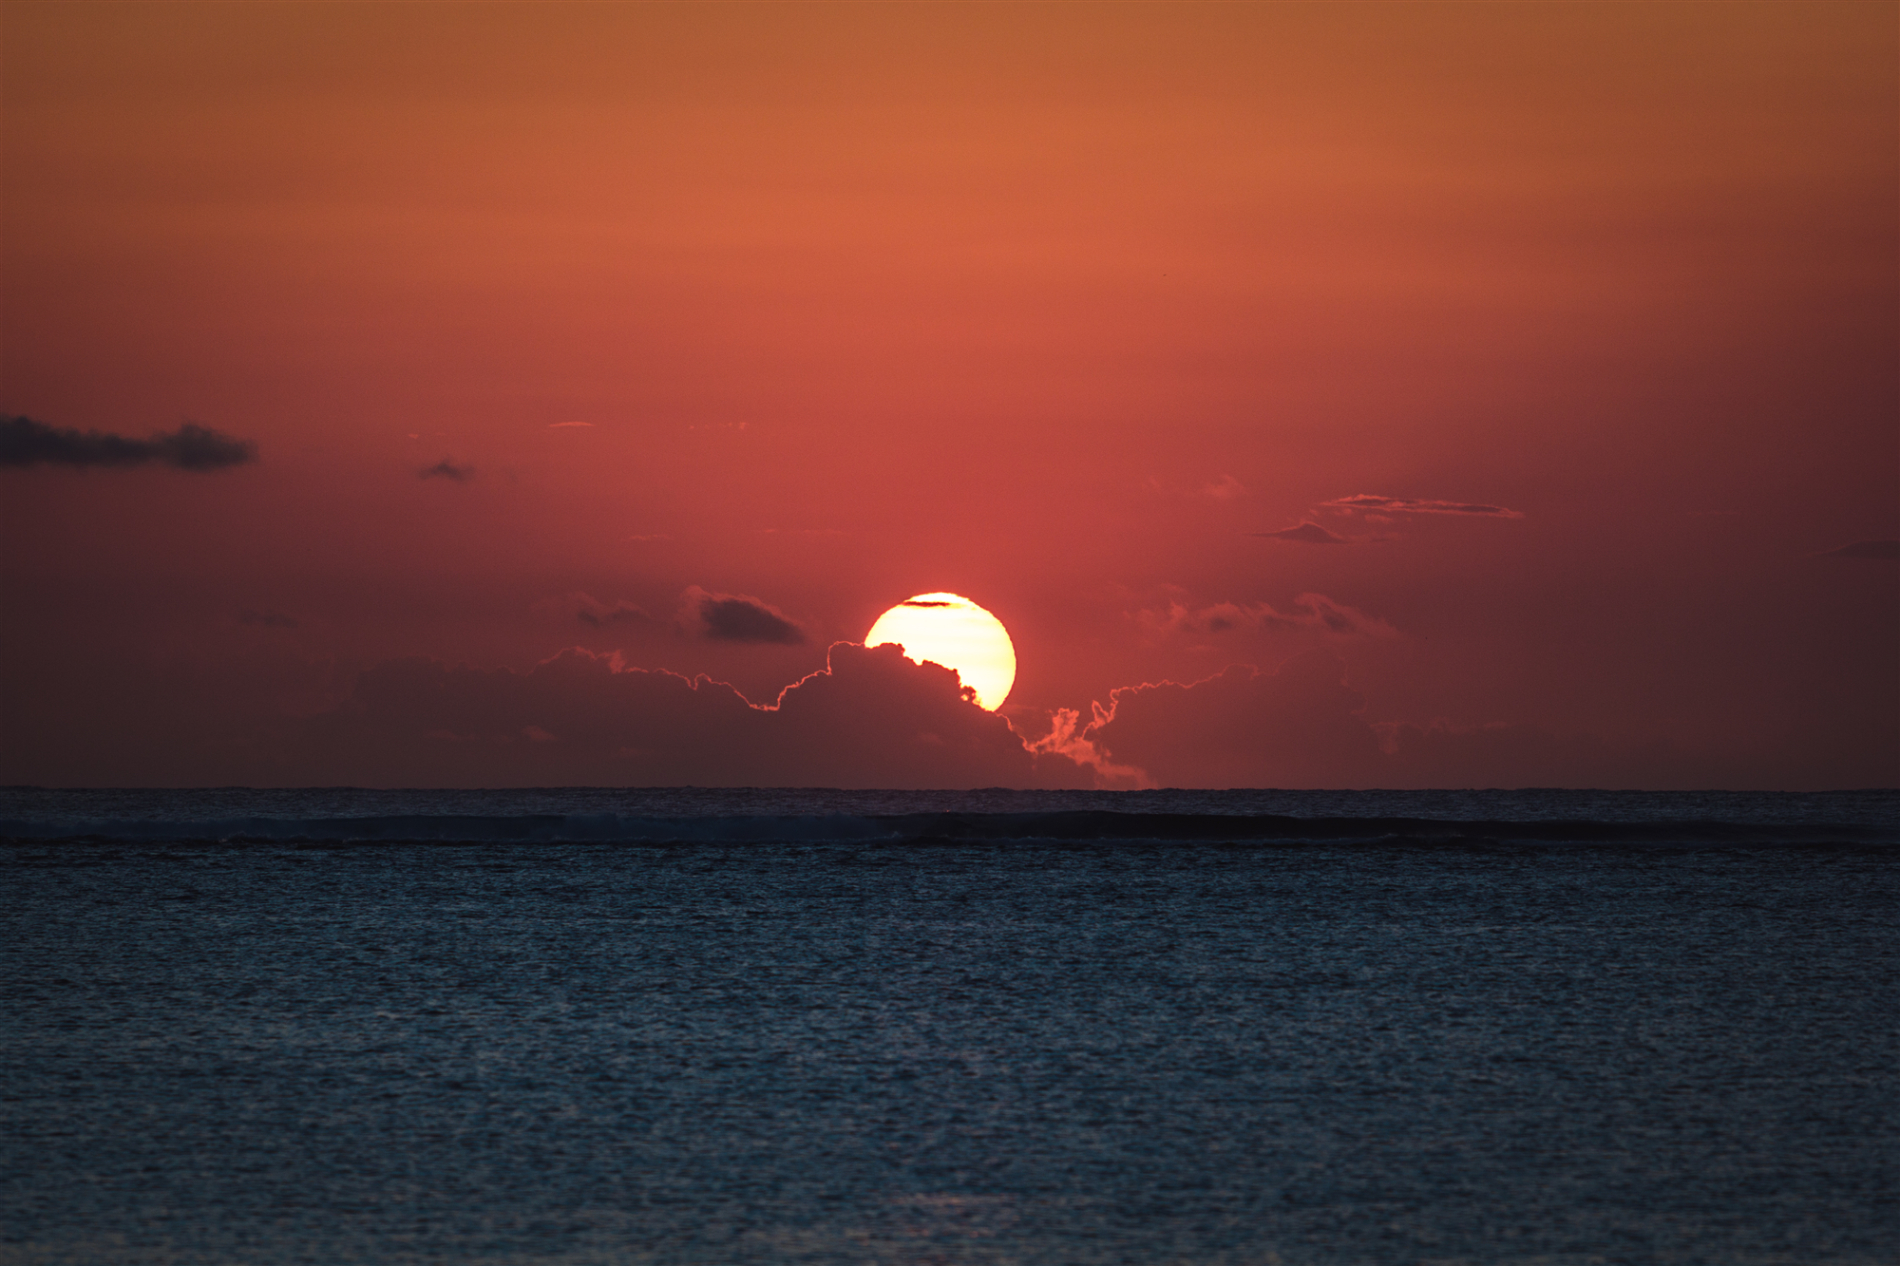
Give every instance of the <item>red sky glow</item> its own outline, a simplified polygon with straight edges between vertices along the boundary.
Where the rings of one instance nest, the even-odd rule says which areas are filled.
[[[5,7],[0,262],[0,590],[6,597],[0,783],[63,785],[1527,786],[1821,788],[1900,786],[1900,19],[1880,4],[1467,5],[275,5],[10,3]],[[887,607],[935,590],[967,595],[1006,624],[1019,661],[999,714],[965,701],[950,674],[856,644]]]

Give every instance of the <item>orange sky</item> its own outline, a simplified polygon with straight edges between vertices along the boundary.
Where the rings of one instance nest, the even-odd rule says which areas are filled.
[[[562,734],[559,691],[516,716],[382,717],[361,693],[401,660],[515,675],[577,646],[626,666],[712,676],[765,703],[910,593],[964,592],[1005,620],[1020,656],[1003,750],[1142,683],[1213,681],[1179,697],[1129,691],[1082,764],[982,765],[983,778],[1284,785],[1894,786],[1900,770],[1900,568],[1830,550],[1900,537],[1897,25],[1891,5],[5,5],[2,414],[139,438],[193,421],[256,444],[258,461],[214,472],[37,464],[0,469],[8,712],[0,782],[619,781],[974,779],[977,766],[735,765],[642,766],[639,743]],[[797,627],[799,642],[713,639],[695,606],[707,594],[750,598]],[[1415,504],[1380,514],[1326,505],[1358,494]],[[1260,536],[1313,522],[1343,544]],[[1432,502],[1503,507],[1514,515],[1422,512]],[[900,708],[879,724],[936,734]],[[346,713],[381,737],[337,738]],[[468,478],[417,477],[446,459]]]

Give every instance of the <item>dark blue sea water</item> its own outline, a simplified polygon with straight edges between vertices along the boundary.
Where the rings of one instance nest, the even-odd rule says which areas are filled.
[[[43,1263],[1542,1263],[1894,1263],[1900,1253],[1900,794],[1469,793],[209,792],[54,792],[0,791],[0,1261]]]

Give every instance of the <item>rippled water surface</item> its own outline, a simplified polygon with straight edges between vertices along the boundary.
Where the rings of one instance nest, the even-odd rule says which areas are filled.
[[[1900,1138],[1894,1066],[1900,1033],[1900,856],[1883,846],[1615,847],[1236,846],[1218,843],[301,845],[24,842],[5,848],[0,1214],[5,1262],[1092,1263],[1868,1263],[1900,1261]]]

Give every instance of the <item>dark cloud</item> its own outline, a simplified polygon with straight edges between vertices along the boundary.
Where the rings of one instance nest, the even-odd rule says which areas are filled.
[[[1340,536],[1313,522],[1303,521],[1297,526],[1271,532],[1262,532],[1253,534],[1260,537],[1314,545],[1342,545],[1351,543],[1348,539]]]
[[[274,628],[291,629],[299,627],[298,621],[289,616],[274,612],[245,609],[240,612],[237,618],[240,625]]]
[[[442,478],[457,482],[467,482],[475,475],[474,467],[467,465],[458,465],[448,458],[444,458],[437,463],[418,472],[418,477],[422,479]]]
[[[805,633],[797,624],[768,604],[749,596],[707,592],[693,585],[684,594],[684,603],[691,623],[696,623],[702,635],[709,640],[759,644],[800,645],[805,642]]]
[[[966,701],[953,671],[907,660],[898,647],[837,643],[829,651],[827,667],[786,688],[772,705],[753,706],[730,684],[623,666],[618,658],[571,649],[524,672],[411,659],[385,662],[363,673],[347,706],[309,722],[304,734],[298,774],[303,782],[444,786],[711,785],[947,788],[994,786],[1089,786],[1093,775],[1064,756],[1032,752],[1004,718]]]
[[[101,432],[54,428],[22,416],[0,417],[0,467],[25,467],[42,464],[84,468],[127,468],[156,465],[194,472],[212,471],[257,461],[256,445],[190,422],[171,433],[158,433],[143,441]]]
[[[1900,540],[1863,540],[1826,552],[1821,556],[1865,560],[1888,561],[1900,561]]]
[[[1521,512],[1495,505],[1437,500],[1396,498],[1366,494],[1358,494],[1321,503],[1323,507],[1339,510],[1384,513],[1455,515],[1516,519],[1524,517]]]

